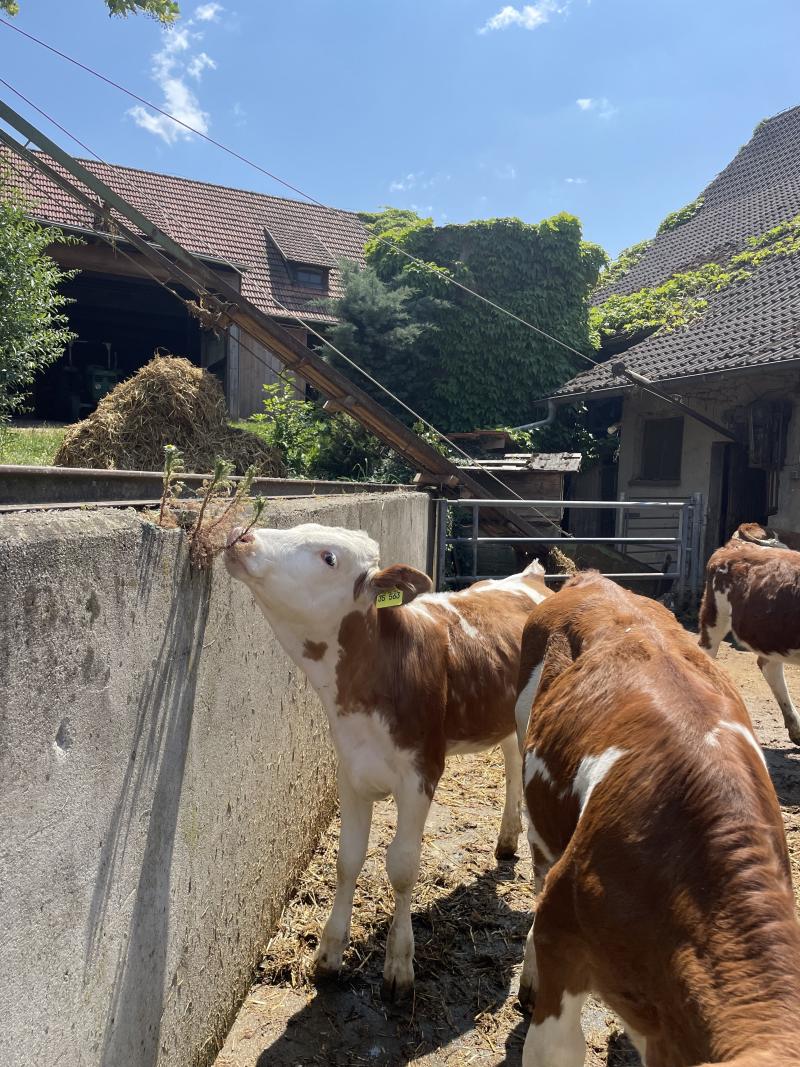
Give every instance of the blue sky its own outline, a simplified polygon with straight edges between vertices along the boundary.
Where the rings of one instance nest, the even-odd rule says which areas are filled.
[[[537,0],[509,6],[501,0],[241,0],[182,0],[182,21],[166,32],[144,16],[109,20],[102,0],[21,0],[17,24],[213,135],[329,205],[370,210],[386,204],[415,208],[439,222],[514,215],[532,222],[565,209],[582,219],[585,236],[612,252],[652,234],[663,216],[687,202],[729,161],[760,119],[800,103],[800,4],[795,0]],[[109,161],[284,195],[282,188],[209,145],[140,109],[124,97],[0,25],[0,74]],[[38,118],[2,87],[0,95],[37,122]]]

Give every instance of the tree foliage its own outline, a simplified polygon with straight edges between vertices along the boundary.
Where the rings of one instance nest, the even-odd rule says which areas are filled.
[[[53,243],[78,243],[56,229],[40,227],[26,216],[24,198],[11,184],[7,175],[0,174],[0,422],[6,421],[12,413],[24,410],[26,395],[39,371],[57,359],[73,336],[68,329],[63,309],[68,300],[59,292],[59,285],[75,273],[62,271],[44,252]]]
[[[446,275],[461,282],[580,351],[591,350],[587,316],[588,297],[607,258],[599,247],[582,241],[579,220],[564,213],[534,225],[510,218],[439,227],[407,211],[389,210],[363,218],[374,236],[365,246],[370,273],[350,271],[344,297],[330,308],[343,325],[332,332],[344,341],[364,340],[359,359],[376,378],[395,382],[402,397],[437,427],[452,432],[529,421],[531,399],[545,395],[577,371],[582,361],[544,337],[448,283]],[[399,291],[406,346],[370,344],[368,327]],[[375,306],[365,307],[357,302],[368,292]],[[427,266],[413,262],[403,252],[408,253]]]
[[[281,453],[290,476],[339,480],[346,479],[392,482],[408,481],[411,469],[390,449],[345,413],[327,414],[317,402],[301,399],[291,385],[285,384],[265,385],[264,411],[250,417],[248,427]]]
[[[350,260],[340,263],[344,291],[342,297],[329,303],[339,321],[325,332],[333,344],[414,409],[425,402],[424,392],[429,376],[421,361],[425,354],[423,342],[436,328],[429,320],[435,301],[421,298],[413,287],[402,283],[388,285],[380,280],[374,268],[368,266],[362,269]],[[358,383],[381,403],[387,402],[384,392],[357,376]],[[322,354],[333,362],[341,363],[328,349]],[[347,365],[341,364],[347,374],[354,373]]]
[[[179,6],[176,0],[104,0],[111,16],[124,16],[140,12],[150,16],[165,24],[173,23],[179,15]],[[13,16],[19,14],[19,5],[17,0],[0,0],[0,10],[4,11]]]

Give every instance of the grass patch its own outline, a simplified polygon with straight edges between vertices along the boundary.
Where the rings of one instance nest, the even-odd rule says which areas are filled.
[[[53,466],[53,458],[61,442],[68,427],[43,425],[34,427],[0,427],[0,463],[9,464],[39,466]]]

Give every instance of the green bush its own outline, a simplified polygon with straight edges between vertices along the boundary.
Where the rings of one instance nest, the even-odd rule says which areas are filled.
[[[344,413],[328,415],[317,402],[300,398],[289,384],[265,385],[264,411],[251,416],[246,427],[256,433],[281,453],[290,476],[320,479],[395,482],[407,482],[413,473],[396,453]]]

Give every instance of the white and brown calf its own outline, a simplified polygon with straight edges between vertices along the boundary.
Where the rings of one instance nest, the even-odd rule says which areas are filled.
[[[755,524],[746,524],[739,528],[729,542],[714,553],[707,564],[705,588],[700,613],[700,646],[715,658],[721,641],[731,632],[738,642],[758,656],[758,664],[779,705],[791,740],[800,745],[800,716],[791,699],[784,677],[784,664],[800,664],[800,552],[790,550]],[[758,540],[758,532],[765,536]]]
[[[544,883],[526,948],[520,997],[536,1003],[523,1051],[523,1067],[582,1067],[586,1053],[579,1013],[589,991],[599,995],[621,1018],[648,1067],[683,1067],[724,1063],[732,1067],[787,1067],[798,1064],[797,1020],[800,1009],[800,928],[795,915],[788,854],[778,802],[746,710],[734,686],[663,607],[590,572],[573,579],[534,610],[523,634],[519,687],[530,713],[524,747],[524,779],[534,863]]]
[[[387,870],[395,895],[395,914],[387,944],[384,978],[389,995],[412,986],[414,944],[410,912],[411,893],[418,876],[422,836],[431,801],[448,755],[501,745],[506,766],[506,798],[496,852],[499,858],[513,856],[520,831],[521,759],[513,726],[521,633],[531,608],[548,595],[538,563],[510,579],[478,583],[465,591],[432,595],[428,576],[405,564],[379,568],[377,544],[363,533],[308,523],[288,530],[255,529],[225,551],[229,574],[247,584],[286,652],[308,677],[323,702],[337,756],[341,819],[336,898],[315,958],[319,973],[339,972],[348,941],[354,889],[365,858],[374,802],[391,795],[397,806],[397,831],[387,853]],[[376,608],[376,598],[390,588],[402,591],[402,605]]]

